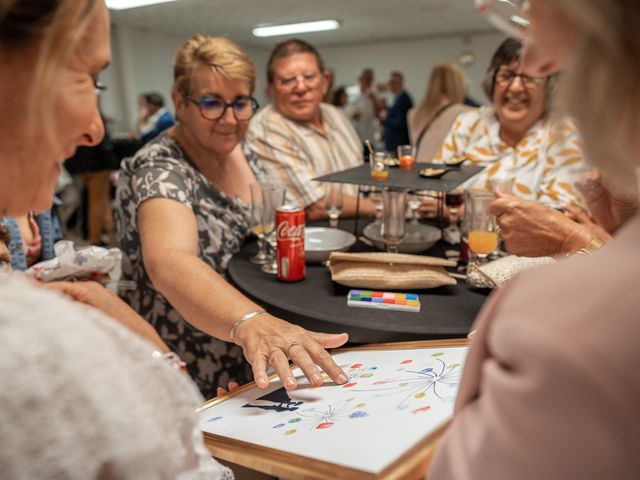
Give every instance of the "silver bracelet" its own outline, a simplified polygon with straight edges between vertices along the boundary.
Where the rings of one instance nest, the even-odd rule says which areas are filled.
[[[231,341],[234,341],[234,334],[237,328],[244,323],[249,320],[258,315],[268,313],[264,310],[258,310],[249,312],[233,323],[230,329],[229,334]]]

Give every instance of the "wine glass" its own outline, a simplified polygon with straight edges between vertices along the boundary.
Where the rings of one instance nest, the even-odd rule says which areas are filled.
[[[414,226],[418,224],[419,215],[418,214],[418,210],[421,206],[422,202],[421,198],[415,193],[408,194],[408,204],[411,214],[411,225]]]
[[[382,228],[382,236],[387,246],[387,251],[391,253],[397,253],[399,245],[405,237],[406,233],[405,215],[407,195],[405,191],[399,191],[388,189],[384,189],[383,194],[384,214]]]
[[[338,228],[338,219],[343,209],[343,190],[341,184],[332,184],[327,188],[327,192],[324,199],[324,206],[330,220],[330,228]]]
[[[498,236],[496,220],[495,216],[491,215],[489,211],[490,204],[495,200],[495,196],[489,192],[478,192],[469,197],[471,203],[464,208],[470,208],[468,232],[468,249],[478,257],[480,263],[486,262],[487,256],[497,248],[498,244]]]
[[[269,259],[266,252],[265,245],[265,241],[262,216],[263,218],[263,199],[262,184],[255,183],[250,185],[251,199],[251,209],[249,221],[250,230],[257,236],[258,250],[257,254],[250,258],[250,261],[255,264],[265,264]]]
[[[277,246],[277,237],[275,221],[276,212],[277,208],[284,204],[285,194],[285,188],[281,186],[271,185],[263,185],[262,189],[263,203],[263,207],[262,224],[264,237],[269,248],[269,257],[268,262],[262,265],[261,270],[266,273],[277,274],[277,256],[276,252]]]

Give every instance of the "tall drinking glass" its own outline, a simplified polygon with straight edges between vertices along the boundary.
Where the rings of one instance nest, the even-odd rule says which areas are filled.
[[[387,246],[387,251],[391,253],[397,253],[399,245],[405,237],[406,233],[405,215],[407,203],[407,193],[403,191],[399,191],[388,189],[384,189],[383,194],[384,214],[382,228],[382,236]]]
[[[341,184],[330,184],[326,190],[326,194],[324,200],[324,206],[330,220],[330,228],[338,228],[338,219],[343,209],[343,189]]]
[[[495,199],[494,193],[489,192],[479,192],[469,196],[470,204],[465,206],[465,208],[470,208],[468,243],[469,250],[478,256],[480,263],[486,262],[486,257],[496,249],[498,244],[498,237],[497,226],[495,216],[491,215],[489,211],[489,206]]]
[[[257,254],[250,258],[250,262],[261,265],[264,264],[269,260],[265,248],[265,242],[263,226],[263,202],[262,185],[257,183],[250,185],[251,197],[250,230],[256,235],[258,242],[258,250]]]
[[[285,188],[280,186],[270,185],[266,185],[262,187],[263,205],[263,212],[262,221],[264,237],[267,242],[269,259],[260,269],[266,273],[277,274],[277,253],[276,255],[277,241],[275,218],[277,208],[284,204],[285,194]]]

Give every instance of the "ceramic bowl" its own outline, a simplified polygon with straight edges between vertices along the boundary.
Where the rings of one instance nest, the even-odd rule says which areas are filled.
[[[346,251],[355,243],[356,237],[350,233],[339,229],[320,227],[309,227],[305,229],[305,254],[307,263],[321,263],[327,260],[333,251]]]

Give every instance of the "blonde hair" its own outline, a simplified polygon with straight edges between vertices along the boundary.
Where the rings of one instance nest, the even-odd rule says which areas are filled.
[[[55,2],[44,2],[36,0],[0,0],[0,47],[6,51],[21,54],[29,48],[36,48],[37,54],[30,85],[25,85],[25,90],[30,89],[30,93],[26,100],[26,107],[29,114],[29,128],[40,128],[53,112],[53,97],[46,94],[53,82],[53,78],[60,66],[70,54],[74,52],[87,32],[90,24],[98,10],[99,2],[95,0],[59,0]]]
[[[444,100],[454,104],[463,102],[466,91],[466,82],[463,70],[457,65],[453,63],[442,63],[436,65],[432,68],[428,82],[422,99],[419,105],[417,106],[413,115],[413,129],[419,132],[424,128],[437,112]]]
[[[616,158],[615,152],[620,150],[619,145],[633,145],[639,134],[640,120],[637,113],[640,108],[640,37],[637,33],[640,29],[640,4],[635,0],[604,1],[600,0],[582,0],[578,9],[574,0],[556,0],[556,7],[578,30],[581,38],[571,63],[561,81],[560,87],[562,106],[575,117],[584,136],[585,148],[589,161],[607,172],[619,184],[625,183],[633,174],[636,152],[631,152],[623,158]]]
[[[241,47],[231,40],[225,37],[212,37],[201,34],[197,34],[182,44],[176,55],[174,62],[174,90],[185,95],[190,95],[192,90],[195,71],[199,66],[210,66],[214,72],[232,80],[244,81],[249,85],[251,95],[255,91],[256,75],[253,63],[248,55],[243,51]]]

